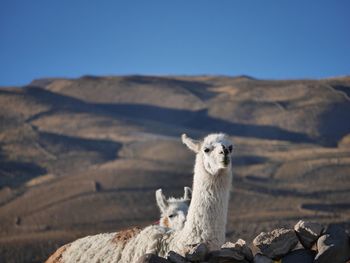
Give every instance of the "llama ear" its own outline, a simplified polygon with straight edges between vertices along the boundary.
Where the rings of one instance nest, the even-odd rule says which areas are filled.
[[[158,189],[156,192],[156,200],[157,204],[160,209],[161,212],[164,212],[166,209],[168,205],[167,201],[165,197],[162,192],[162,189]]]
[[[190,149],[196,153],[198,153],[200,149],[200,142],[196,140],[189,138],[186,134],[182,134],[181,138],[183,143]]]
[[[190,201],[192,197],[192,191],[190,187],[184,187],[184,200],[186,200]]]

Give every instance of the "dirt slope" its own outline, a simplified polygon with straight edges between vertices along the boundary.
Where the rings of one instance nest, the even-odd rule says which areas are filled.
[[[294,223],[300,218],[345,225],[349,230],[350,212],[350,77],[319,80],[288,80],[282,81],[258,80],[244,76],[234,78],[210,76],[186,77],[177,76],[161,77],[134,76],[116,77],[102,77],[86,76],[78,79],[39,79],[22,88],[0,88],[0,262],[40,262],[60,245],[84,235],[108,231],[115,231],[133,225],[144,226],[156,221],[160,215],[155,204],[154,191],[161,187],[167,195],[182,195],[183,187],[191,185],[194,156],[180,143],[180,134],[185,132],[194,137],[201,137],[210,132],[222,131],[230,135],[235,143],[234,175],[227,231],[228,239],[244,238],[249,242],[261,231]]]

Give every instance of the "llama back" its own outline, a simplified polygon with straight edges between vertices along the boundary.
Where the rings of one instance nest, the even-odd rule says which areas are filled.
[[[119,232],[98,234],[99,235],[88,236],[79,239],[71,243],[65,245],[59,248],[45,263],[56,263],[95,262],[119,262],[126,244],[132,240],[137,234],[141,232],[141,228],[131,228],[133,229],[124,230]]]
[[[88,236],[77,240],[58,249],[46,262],[47,263],[59,262],[60,263],[87,262],[118,262],[122,252],[125,244],[113,242],[117,233],[105,233],[92,236]]]
[[[165,234],[166,234],[166,229],[162,227],[154,225],[155,226],[149,226],[142,230],[139,227],[112,233],[105,233],[82,238],[61,247],[45,262],[48,263],[77,263],[88,262],[94,263],[111,262],[126,263],[135,262],[140,257],[146,253],[157,253],[166,250],[161,244]]]

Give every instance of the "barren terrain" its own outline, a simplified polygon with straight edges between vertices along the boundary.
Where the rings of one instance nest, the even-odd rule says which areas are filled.
[[[233,163],[234,173],[226,238],[235,241],[239,237],[249,242],[262,231],[277,227],[294,225],[301,218],[326,223],[340,224],[350,228],[350,76],[319,80],[257,80],[246,76],[236,77],[203,76],[193,77],[150,77],[142,76],[104,77],[86,76],[78,79],[38,79],[23,87],[0,87],[0,262],[41,262],[60,245],[85,235],[119,230],[131,226],[143,226],[155,222],[159,217],[154,195],[156,189],[163,188],[165,195],[182,196],[184,186],[191,186],[194,157],[179,141],[182,132],[198,138],[212,132],[221,131],[230,135],[235,144]]]

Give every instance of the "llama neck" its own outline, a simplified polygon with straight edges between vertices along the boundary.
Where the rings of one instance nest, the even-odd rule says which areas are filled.
[[[209,174],[205,169],[203,165],[202,157],[199,153],[196,158],[196,162],[194,170],[194,177],[192,198],[188,213],[186,222],[183,229],[179,234],[182,237],[180,242],[184,242],[186,244],[196,244],[202,242],[207,243],[210,249],[216,249],[224,243],[225,237],[226,226],[229,195],[231,187],[232,175],[231,167],[224,170],[220,170],[216,175]]]

